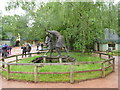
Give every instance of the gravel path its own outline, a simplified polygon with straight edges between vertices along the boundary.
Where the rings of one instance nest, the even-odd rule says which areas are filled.
[[[17,81],[11,80],[7,81],[7,80],[1,77],[1,74],[0,77],[0,84],[1,84],[0,88],[118,88],[118,61],[120,57],[119,58],[116,56],[114,56],[116,60],[114,61],[116,61],[115,68],[115,72],[111,73],[110,75],[104,78],[99,79],[91,80],[86,81],[72,84],[68,83],[42,83],[44,82],[39,83],[35,83],[27,82]],[[20,47],[18,48],[13,48],[12,54],[17,54],[21,53],[21,51]],[[35,48],[31,50],[33,51],[32,52],[36,51],[35,50]]]

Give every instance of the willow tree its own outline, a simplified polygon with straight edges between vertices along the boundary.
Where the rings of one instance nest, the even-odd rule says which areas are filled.
[[[116,6],[111,3],[107,3],[109,4],[98,2],[94,4],[93,2],[54,2],[42,3],[36,4],[36,2],[26,2],[23,0],[24,1],[14,3],[10,3],[7,8],[10,9],[20,7],[27,12],[26,15],[26,19],[28,16],[30,17],[28,21],[29,23],[30,19],[33,21],[31,25],[31,27],[27,27],[25,28],[27,32],[28,37],[32,37],[33,38],[35,37],[41,39],[39,40],[43,40],[45,36],[45,30],[56,30],[60,32],[65,36],[67,46],[72,50],[78,50],[83,52],[86,50],[88,50],[93,49],[94,43],[98,38],[104,37],[104,29],[107,28],[117,30],[117,21],[117,14],[116,10],[117,10]],[[21,18],[24,16],[20,16]],[[24,23],[23,27],[25,25]]]

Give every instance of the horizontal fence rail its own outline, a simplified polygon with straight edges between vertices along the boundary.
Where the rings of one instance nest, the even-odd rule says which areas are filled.
[[[38,72],[38,74],[69,74],[71,72]],[[103,69],[95,69],[97,70],[92,70],[80,71],[76,71],[73,73],[79,73],[92,72],[101,71]],[[32,72],[23,72],[13,71],[9,72],[11,73],[15,73],[28,74],[35,74]],[[107,66],[106,68],[108,68]],[[6,69],[5,70],[6,72]]]

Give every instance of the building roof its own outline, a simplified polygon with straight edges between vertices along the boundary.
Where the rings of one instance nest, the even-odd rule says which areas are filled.
[[[109,31],[109,29],[105,29],[104,34],[105,32],[105,37],[104,38],[106,39],[99,39],[98,42],[103,43],[113,42],[120,43],[120,38],[116,32],[110,29]]]
[[[120,40],[120,38],[116,32],[112,30],[105,29],[105,40]]]

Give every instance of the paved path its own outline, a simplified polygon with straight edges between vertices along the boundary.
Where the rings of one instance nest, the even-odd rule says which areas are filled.
[[[108,76],[104,78],[99,79],[91,80],[86,81],[72,84],[68,83],[42,83],[44,82],[38,83],[24,82],[16,81],[12,80],[8,81],[0,76],[0,84],[1,84],[0,88],[118,88],[118,57],[116,56],[114,56],[116,60],[115,71],[116,72],[112,73]],[[19,54],[20,52],[20,48],[14,48],[13,51],[15,51],[11,53],[15,54]],[[35,51],[35,49],[31,50],[34,51]]]

